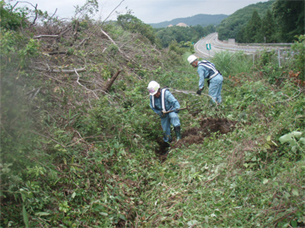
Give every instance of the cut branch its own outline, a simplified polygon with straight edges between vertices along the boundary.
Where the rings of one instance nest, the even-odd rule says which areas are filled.
[[[77,48],[84,44],[88,39],[89,41],[89,38],[86,38],[82,40],[76,47]]]
[[[15,5],[12,7],[11,12],[12,12],[15,7],[20,3],[24,3],[29,4],[34,8],[36,8],[32,3],[25,1],[17,1]],[[36,6],[37,6],[37,5],[36,4]]]
[[[113,83],[117,78],[121,71],[120,69],[113,77],[112,75],[112,77],[108,83],[104,86],[103,90],[108,92],[110,89]]]
[[[70,30],[73,28],[71,27],[69,27],[67,28],[58,35],[61,36],[62,36]]]
[[[38,17],[38,15],[37,11],[38,13],[37,8],[38,4],[36,4],[35,7],[35,17],[32,23],[32,25],[34,25]]]
[[[50,18],[53,18],[55,15],[57,11],[57,8],[56,8],[53,14]]]
[[[52,52],[48,53],[48,55],[52,55],[63,54],[67,54],[67,51],[54,51],[56,52]]]
[[[48,69],[34,68],[35,69],[39,71],[43,71],[53,73],[66,73],[70,74],[71,73],[75,73],[75,71],[79,72],[83,72],[87,70],[84,68],[82,68],[70,70],[54,69]]]
[[[110,13],[102,23],[103,25],[104,23],[112,14],[122,3],[123,2],[125,1],[123,0],[119,3],[120,4],[116,6]]]
[[[121,54],[127,57],[128,60],[131,60],[131,58],[124,53],[114,41],[105,31],[104,32],[102,28],[101,31],[114,45],[115,45],[118,49]],[[104,49],[103,52],[105,51]]]
[[[59,36],[57,35],[40,35],[38,36],[34,36],[33,39],[47,38],[56,38]]]
[[[89,89],[85,86],[80,83],[79,81],[80,77],[77,70],[75,68],[74,71],[76,74],[78,78],[77,79],[77,83],[88,91],[92,92],[95,96],[98,100],[99,98],[94,91],[93,91]]]
[[[110,36],[104,31],[103,30],[102,28],[101,31],[114,45],[118,47],[119,52],[122,54],[124,54],[118,46]]]

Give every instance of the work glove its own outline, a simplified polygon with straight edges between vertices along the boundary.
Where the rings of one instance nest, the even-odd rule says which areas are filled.
[[[202,90],[200,88],[196,93],[199,95],[201,95]]]

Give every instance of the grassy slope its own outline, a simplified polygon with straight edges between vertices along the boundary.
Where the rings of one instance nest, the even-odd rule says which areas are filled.
[[[206,138],[202,144],[183,147],[172,152],[165,164],[160,167],[158,172],[163,176],[153,183],[161,185],[149,205],[151,209],[150,213],[156,213],[153,220],[147,223],[153,226],[161,221],[166,221],[164,227],[190,223],[195,223],[201,226],[231,227],[242,226],[272,226],[284,221],[288,223],[287,217],[296,212],[300,213],[302,209],[300,197],[304,192],[299,181],[305,173],[302,169],[304,162],[290,162],[286,157],[280,157],[285,150],[281,149],[275,149],[270,140],[274,140],[279,145],[278,139],[284,129],[300,129],[284,117],[290,115],[288,111],[279,111],[285,108],[281,105],[272,105],[278,100],[274,95],[271,99],[272,89],[261,81],[254,82],[253,86],[248,86],[247,81],[239,87],[231,88],[225,83],[223,92],[225,109],[217,114],[226,117],[241,121],[235,132],[217,137]],[[195,124],[197,120],[184,113],[181,118],[185,128]],[[244,101],[248,98],[239,89],[243,89],[246,94],[254,100],[250,102]],[[201,115],[213,115],[213,111],[205,110]],[[241,111],[238,103],[245,103]],[[251,125],[244,125],[243,121],[249,121]],[[277,113],[278,117],[273,116]]]
[[[288,223],[296,224],[296,215],[300,216],[299,224],[302,224],[302,213],[303,209],[301,197],[304,193],[303,185],[304,181],[304,161],[295,161],[297,155],[289,150],[289,145],[281,146],[278,140],[284,133],[299,129],[304,133],[304,129],[298,120],[288,107],[292,105],[282,96],[288,92],[291,96],[299,90],[289,83],[282,89],[276,88],[267,83],[265,79],[257,73],[249,69],[249,71],[225,79],[223,90],[223,108],[218,111],[211,109],[207,104],[207,99],[203,98],[203,111],[195,118],[186,112],[181,114],[182,129],[188,129],[199,125],[198,121],[207,116],[232,119],[239,122],[235,131],[226,135],[214,136],[207,138],[199,145],[188,145],[172,151],[165,163],[154,167],[152,172],[160,173],[160,177],[155,180],[150,184],[154,191],[149,191],[149,195],[144,198],[146,214],[150,218],[144,221],[148,227],[153,226],[165,227],[188,226],[196,223],[200,227],[235,227],[239,226],[256,227],[284,226]],[[195,71],[186,66],[179,71],[184,73],[178,77],[182,81],[173,82],[173,88],[193,89],[196,84],[197,80]],[[199,99],[183,95],[179,97],[181,101]],[[300,153],[304,153],[304,145],[301,145]],[[293,105],[300,105],[299,101]]]
[[[21,226],[29,220],[29,226],[62,227],[190,227],[195,224],[199,227],[265,227],[304,224],[304,147],[300,141],[294,152],[289,144],[280,144],[279,139],[282,135],[296,130],[304,132],[301,126],[304,122],[303,107],[304,96],[294,84],[287,79],[279,88],[268,84],[268,75],[260,73],[250,66],[236,73],[227,67],[234,64],[221,64],[221,58],[213,60],[225,75],[223,90],[223,107],[219,109],[209,108],[207,96],[197,96],[174,93],[182,105],[198,104],[203,110],[194,117],[188,111],[180,112],[182,131],[200,126],[201,119],[208,117],[230,119],[238,122],[235,130],[225,135],[212,134],[199,144],[186,145],[173,149],[165,162],[161,163],[155,153],[158,139],[162,136],[159,120],[149,108],[146,87],[151,79],[175,89],[196,90],[198,81],[196,71],[189,66],[178,54],[157,51],[143,38],[110,26],[104,29],[122,49],[126,55],[122,55],[111,42],[95,30],[85,30],[81,35],[97,32],[93,39],[69,56],[41,56],[39,60],[54,65],[66,64],[78,68],[86,64],[86,72],[82,74],[79,86],[76,75],[37,73],[27,69],[35,76],[25,84],[42,86],[42,90],[34,100],[35,114],[35,142],[26,146],[20,145],[17,157],[26,153],[24,160],[17,159],[22,171],[13,167],[9,173],[5,173],[4,181],[11,180],[9,188],[3,188],[1,225],[7,227],[9,223],[15,227]],[[118,69],[124,69],[107,95],[100,88]],[[234,69],[241,65],[237,58]],[[92,91],[100,98],[95,97]]]

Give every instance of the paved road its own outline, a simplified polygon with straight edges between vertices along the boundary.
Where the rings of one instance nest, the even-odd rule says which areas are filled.
[[[234,42],[226,41],[222,41],[218,40],[218,34],[216,33],[212,33],[202,39],[199,40],[194,46],[195,50],[195,54],[199,57],[204,58],[212,57],[216,54],[214,53],[220,52],[226,50],[232,52],[242,51],[246,54],[250,54],[252,55],[256,53],[257,51],[268,50],[282,50],[289,49],[291,44],[239,44]],[[211,50],[206,50],[206,46],[207,42],[211,44]]]

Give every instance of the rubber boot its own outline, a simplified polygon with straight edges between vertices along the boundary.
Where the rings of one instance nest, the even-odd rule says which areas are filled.
[[[176,141],[179,141],[181,139],[180,126],[176,126],[175,128],[174,126],[174,130],[176,135]]]
[[[166,142],[171,143],[172,141],[172,137],[170,135],[166,135],[164,132],[163,140]]]
[[[170,149],[170,143],[168,142],[164,142],[164,144],[160,147],[163,149],[163,153],[160,155],[163,156],[169,153]]]

